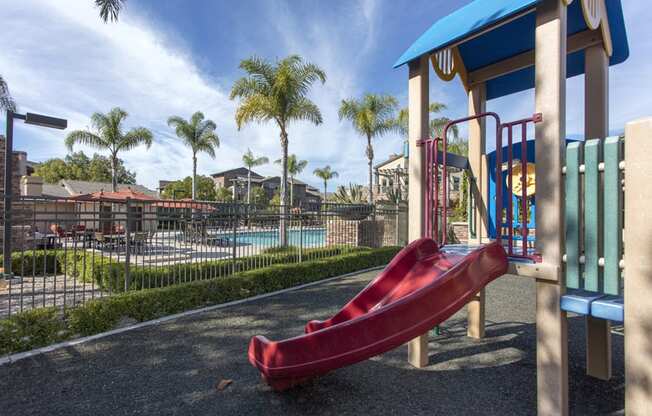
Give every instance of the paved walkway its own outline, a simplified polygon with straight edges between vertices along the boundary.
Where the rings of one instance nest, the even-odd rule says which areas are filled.
[[[488,286],[487,339],[475,341],[465,337],[465,312],[461,311],[446,323],[443,335],[432,338],[430,365],[419,371],[407,366],[405,347],[353,366],[336,371],[309,384],[283,394],[275,393],[261,383],[257,372],[246,360],[248,339],[255,334],[265,334],[273,340],[299,334],[307,320],[329,316],[365,285],[376,273],[367,273],[236,306],[179,319],[165,324],[128,332],[0,367],[0,407],[2,415],[253,415],[276,414],[335,415],[437,415],[522,415],[535,414],[536,386],[535,363],[534,284],[529,279],[505,277]],[[623,339],[618,334],[614,338],[614,379],[608,383],[584,377],[584,327],[582,319],[574,318],[569,322],[571,414],[621,414],[624,402]],[[221,392],[215,388],[220,379],[232,379],[233,383]]]

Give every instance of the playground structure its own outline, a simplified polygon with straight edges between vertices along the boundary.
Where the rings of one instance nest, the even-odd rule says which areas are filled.
[[[652,245],[652,227],[646,219],[652,192],[648,137],[652,132],[651,118],[627,124],[624,138],[608,138],[608,66],[623,62],[629,54],[620,1],[584,0],[501,1],[477,0],[435,23],[401,57],[395,65],[409,64],[410,210],[410,240],[436,234],[437,223],[445,229],[445,217],[437,218],[431,197],[438,194],[436,172],[447,168],[434,166],[430,148],[422,145],[428,133],[429,62],[440,79],[448,82],[458,75],[469,97],[469,153],[472,201],[469,229],[473,244],[483,244],[495,239],[503,242],[510,255],[530,257],[532,262],[510,261],[510,273],[536,279],[537,345],[537,393],[539,414],[568,414],[567,310],[586,315],[587,341],[587,374],[606,380],[611,376],[610,321],[625,322],[626,414],[647,414],[652,399],[649,324],[652,314],[649,252]],[[535,114],[534,143],[526,146],[527,128],[520,129],[521,147],[514,151],[512,124],[496,122],[496,153],[491,161],[486,153],[486,115],[486,101],[534,87]],[[565,144],[566,78],[585,74],[585,136],[589,141]],[[513,190],[513,155],[518,155],[521,172],[528,172],[527,164],[535,161],[536,209],[522,202],[517,235],[513,233],[514,194],[503,199],[503,189]],[[468,336],[480,338],[484,335],[484,311],[485,297],[483,289],[468,305]],[[416,367],[426,366],[428,356],[426,335],[409,342],[408,360]],[[527,200],[527,177],[516,174],[522,180],[520,201]],[[503,156],[502,128],[507,128],[507,161]],[[536,223],[536,235],[531,237],[528,228]],[[431,142],[441,142],[445,150],[445,136]],[[502,182],[504,168],[508,183]],[[627,278],[620,276],[624,267]]]
[[[329,321],[308,323],[305,336],[275,343],[259,337],[251,341],[249,357],[272,385],[280,388],[395,347],[407,334],[422,333],[408,343],[408,361],[417,368],[428,365],[428,330],[446,318],[448,312],[468,302],[468,337],[484,337],[485,285],[494,279],[502,261],[508,262],[506,272],[536,280],[537,388],[537,412],[543,415],[568,415],[568,368],[567,311],[586,315],[586,374],[602,379],[611,378],[611,322],[625,322],[626,414],[645,415],[652,401],[652,302],[652,262],[652,221],[647,218],[652,197],[652,117],[626,124],[625,138],[608,137],[608,67],[625,61],[629,53],[620,0],[476,0],[432,25],[398,60],[395,66],[409,65],[409,239],[413,241],[381,275]],[[469,163],[471,198],[468,248],[448,250],[445,208],[447,159],[446,128],[441,138],[428,138],[429,64],[441,80],[450,81],[458,75],[468,95],[469,116],[451,123],[469,122]],[[585,136],[589,141],[566,143],[566,78],[585,74]],[[496,113],[486,111],[487,100],[534,88],[533,116],[504,124]],[[495,120],[496,151],[492,159],[487,153],[486,118]],[[405,325],[396,326],[391,317],[403,319],[399,309],[411,305],[422,311],[405,315]],[[484,250],[492,250],[493,270],[478,260]],[[420,295],[445,296],[439,304],[421,303]],[[466,289],[456,294],[443,286],[455,279]],[[358,333],[345,342],[347,328],[356,326]],[[534,125],[534,141],[527,142],[529,125]],[[509,258],[494,251],[501,245]],[[353,358],[352,352],[358,348],[366,349]],[[371,349],[375,342],[384,343],[382,348]],[[484,279],[473,273],[484,269]],[[536,177],[536,210],[533,198]],[[332,356],[345,357],[334,363]]]

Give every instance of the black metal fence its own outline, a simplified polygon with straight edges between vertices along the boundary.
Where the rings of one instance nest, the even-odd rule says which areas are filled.
[[[92,299],[126,291],[158,287],[228,275],[241,271],[283,263],[291,263],[331,256],[370,247],[405,244],[407,239],[407,208],[403,206],[374,206],[368,205],[318,204],[284,209],[280,207],[194,201],[144,200],[127,199],[122,201],[61,199],[22,197],[14,201],[12,212],[11,279],[5,279],[0,290],[0,317],[34,308],[50,306],[70,307]]]

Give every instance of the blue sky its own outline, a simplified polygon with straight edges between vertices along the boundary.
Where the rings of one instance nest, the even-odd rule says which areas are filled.
[[[33,111],[68,118],[70,129],[87,127],[90,114],[120,106],[130,113],[126,126],[144,126],[153,130],[156,142],[151,149],[140,148],[121,155],[130,170],[136,170],[138,182],[155,189],[159,179],[177,179],[191,174],[190,151],[182,146],[165,123],[169,115],[187,116],[199,109],[216,122],[222,143],[216,159],[200,156],[199,173],[206,174],[240,166],[242,153],[249,147],[256,155],[265,155],[274,160],[280,156],[278,132],[273,124],[248,126],[237,132],[233,116],[237,104],[227,98],[232,84],[242,74],[238,67],[239,61],[254,54],[271,59],[297,53],[322,67],[329,77],[325,85],[315,85],[310,96],[320,106],[325,121],[320,127],[298,122],[290,127],[290,151],[310,163],[300,178],[315,185],[321,185],[311,171],[328,163],[341,174],[337,184],[352,182],[365,183],[366,167],[363,141],[346,122],[339,122],[337,112],[340,100],[370,92],[394,94],[404,106],[406,102],[407,68],[392,69],[392,64],[411,43],[436,20],[469,1],[365,0],[305,1],[243,0],[238,1],[188,0],[129,0],[118,24],[101,24],[91,0],[23,0],[6,2],[1,11],[3,38],[13,40],[0,51],[0,72],[6,79],[21,111]],[[610,69],[611,131],[621,132],[626,121],[652,114],[652,38],[649,26],[652,16],[647,0],[622,1],[630,45],[630,60]],[[67,154],[63,142],[66,133],[18,124],[15,148],[27,151],[31,160],[40,161]],[[453,118],[466,115],[466,97],[458,80],[444,84],[432,73],[430,99],[448,104],[446,115]],[[583,78],[577,77],[568,81],[567,134],[583,135]],[[525,116],[533,112],[533,93],[524,92],[489,102],[488,107],[507,120]],[[401,137],[389,135],[375,142],[376,161],[401,150]],[[279,166],[272,164],[259,168],[262,174],[278,174]]]

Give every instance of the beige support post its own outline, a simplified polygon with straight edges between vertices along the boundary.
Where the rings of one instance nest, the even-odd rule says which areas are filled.
[[[543,0],[537,4],[535,38],[535,111],[543,114],[543,122],[535,124],[535,151],[537,156],[536,171],[537,182],[536,239],[537,250],[541,253],[544,265],[561,267],[562,255],[563,210],[562,205],[562,152],[565,137],[566,85],[566,54],[567,10],[564,2],[557,0]],[[568,404],[567,322],[565,313],[560,308],[560,298],[565,288],[565,282],[562,277],[557,283],[537,278],[536,287],[537,364],[537,407],[539,415],[568,415]]]
[[[652,165],[651,161],[652,149],[652,117],[627,123],[625,129],[626,144],[625,149],[626,172],[625,177],[625,268],[624,305],[625,345],[625,412],[628,416],[649,415],[652,402],[652,322],[652,212],[649,207],[652,196]]]
[[[417,146],[417,141],[428,137],[429,117],[428,109],[429,103],[429,73],[428,56],[424,56],[419,59],[409,63],[408,109],[409,113],[409,164],[408,168],[409,182],[409,228],[408,235],[410,241],[423,237],[425,220],[425,154],[423,147]],[[410,364],[418,368],[426,366],[428,362],[428,338],[425,334],[408,342],[408,360]]]
[[[488,205],[488,181],[485,149],[486,141],[486,119],[479,119],[469,121],[469,142],[470,188],[475,204],[473,208],[473,225],[469,221],[469,227],[473,226],[477,234],[472,239],[469,229],[469,244],[477,244],[488,241],[487,227],[488,221],[487,209]],[[485,334],[485,292],[483,288],[468,305],[467,312],[467,336],[478,339],[483,338]],[[477,115],[486,111],[486,87],[484,83],[480,83],[473,86],[468,93],[468,112],[469,116]]]
[[[485,334],[485,289],[483,289],[477,293],[473,300],[468,303],[467,310],[467,336],[477,339],[484,338]]]
[[[470,175],[470,191],[473,195],[475,201],[474,212],[474,228],[476,231],[476,237],[468,241],[473,244],[478,244],[482,242],[486,242],[488,218],[487,214],[488,200],[488,188],[485,155],[486,135],[486,127],[485,119],[469,121],[469,155]],[[479,114],[486,111],[486,88],[484,82],[473,86],[468,93],[468,115],[471,116]]]
[[[608,72],[609,60],[602,43],[588,47],[585,51],[585,138],[590,139],[607,137],[609,128],[608,91]],[[588,375],[605,380],[610,379],[612,374],[611,361],[611,327],[609,321],[595,318],[588,316],[586,320],[586,367]]]

